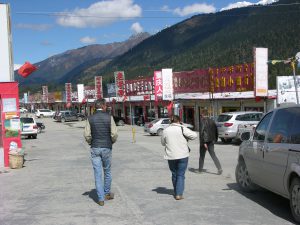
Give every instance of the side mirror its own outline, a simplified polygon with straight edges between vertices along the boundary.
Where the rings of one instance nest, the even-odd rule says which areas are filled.
[[[250,138],[250,132],[245,132],[241,134],[241,140],[244,141],[251,139]]]

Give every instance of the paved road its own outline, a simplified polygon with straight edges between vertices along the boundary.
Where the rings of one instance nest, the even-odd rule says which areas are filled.
[[[191,142],[190,146],[192,150],[189,165],[189,170],[186,175],[186,187],[184,195],[185,199],[177,202],[172,196],[170,173],[166,162],[163,158],[163,151],[159,137],[145,135],[141,127],[137,127],[137,142],[132,144],[131,126],[119,127],[119,138],[113,149],[113,180],[112,189],[116,196],[113,201],[106,202],[104,207],[100,207],[95,203],[96,195],[88,145],[83,140],[83,132],[84,122],[71,122],[64,124],[45,118],[46,130],[35,139],[23,139],[23,144],[27,154],[23,169],[9,170],[0,170],[0,224],[4,225],[61,224],[103,224],[122,225],[143,224],[147,225],[158,224],[198,224],[203,225],[222,224],[270,224],[274,225],[293,224],[287,200],[281,197],[264,190],[249,194],[240,192],[235,182],[234,173],[239,146],[216,144],[216,151],[225,172],[220,176],[216,175],[216,170],[211,159],[208,155],[205,162],[207,173],[197,174],[193,172],[198,163],[198,141]]]

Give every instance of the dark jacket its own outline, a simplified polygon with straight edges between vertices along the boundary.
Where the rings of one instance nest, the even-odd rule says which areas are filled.
[[[202,118],[200,124],[200,130],[199,134],[200,138],[200,144],[202,145],[205,143],[213,142],[217,142],[218,138],[218,132],[217,127],[215,123],[212,119],[206,118]]]
[[[111,118],[110,114],[101,111],[97,111],[96,113],[88,118],[89,124],[90,122],[91,134],[92,137],[91,142],[91,147],[98,148],[112,148],[111,129]]]

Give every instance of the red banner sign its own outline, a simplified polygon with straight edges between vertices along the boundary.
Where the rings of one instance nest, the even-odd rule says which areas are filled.
[[[71,103],[72,101],[72,87],[71,83],[65,83],[65,89],[66,97],[66,101],[67,103]]]
[[[101,99],[103,98],[103,94],[102,81],[102,76],[95,76],[95,85],[96,99]]]
[[[193,71],[174,72],[173,75],[173,85],[174,93],[186,93],[205,92],[209,92],[210,80],[208,73],[208,70],[195,70]]]
[[[116,89],[116,96],[119,97],[123,97],[125,94],[125,89],[124,91],[125,87],[124,88],[125,84],[125,76],[124,71],[119,71],[114,73]]]
[[[147,95],[152,94],[153,92],[153,78],[151,77],[146,77],[148,78],[143,78],[132,80],[126,80],[125,85],[125,89],[127,97],[128,96]]]
[[[155,101],[161,100],[162,98],[163,93],[162,76],[162,72],[160,71],[154,71],[154,87]]]
[[[241,65],[236,65],[227,67],[217,68],[211,68],[209,69],[210,81],[210,91],[215,93],[226,92],[234,92],[253,91],[254,87],[254,65],[252,64],[243,64]]]

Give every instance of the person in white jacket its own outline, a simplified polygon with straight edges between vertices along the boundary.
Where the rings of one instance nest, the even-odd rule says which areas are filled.
[[[164,147],[165,145],[165,153],[164,157],[168,162],[169,167],[172,174],[172,180],[174,191],[175,200],[179,200],[183,199],[184,184],[185,178],[185,172],[187,168],[188,162],[189,153],[188,140],[192,140],[197,138],[197,133],[187,128],[180,124],[180,120],[179,116],[175,115],[171,117],[171,122],[170,126],[165,129],[161,138],[161,142]]]

